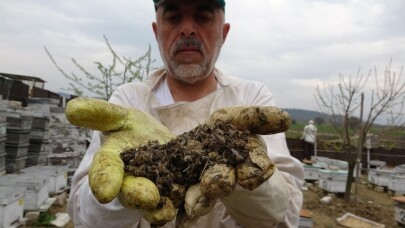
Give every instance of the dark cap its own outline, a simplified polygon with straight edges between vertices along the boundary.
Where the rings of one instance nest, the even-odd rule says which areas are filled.
[[[225,7],[225,0],[211,0],[213,1],[223,8]],[[159,0],[153,0],[153,1],[155,5],[159,3],[161,1]]]

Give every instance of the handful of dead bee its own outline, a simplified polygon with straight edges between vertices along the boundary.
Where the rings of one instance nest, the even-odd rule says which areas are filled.
[[[81,98],[69,102],[65,112],[70,122],[76,125],[108,132],[103,144],[94,157],[92,166],[89,172],[89,183],[95,197],[102,203],[108,203],[117,196],[125,207],[139,209],[144,219],[153,225],[162,225],[174,219],[178,211],[177,220],[194,219],[209,213],[218,198],[225,197],[232,193],[236,183],[249,190],[253,190],[270,178],[274,171],[274,165],[267,155],[266,146],[256,134],[271,134],[285,131],[289,128],[290,120],[288,113],[271,106],[238,106],[220,109],[213,113],[205,124],[200,125],[190,131],[176,137],[149,115],[138,110],[131,109],[98,100]],[[100,118],[111,121],[115,126],[98,125]],[[82,119],[85,112],[90,112],[93,118]]]

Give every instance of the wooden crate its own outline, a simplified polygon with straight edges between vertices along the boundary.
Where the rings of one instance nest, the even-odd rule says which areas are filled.
[[[32,174],[37,175],[44,176],[48,176],[49,178],[49,193],[52,195],[59,193],[65,190],[67,187],[68,167],[66,166],[52,166],[42,165],[40,166],[33,166],[25,168],[21,170],[20,169],[20,173],[24,173],[28,175]]]
[[[7,129],[10,130],[18,130],[16,131],[25,130],[30,130],[32,125],[32,118],[30,117],[25,116],[21,116],[21,114],[7,112]]]
[[[22,144],[29,144],[30,137],[30,133],[29,130],[23,130],[19,131],[13,130],[7,130],[7,136],[6,143],[9,144],[19,145]]]
[[[404,195],[405,193],[405,175],[397,174],[393,174],[390,179],[388,183],[388,190],[392,191],[393,192],[398,195]]]
[[[42,140],[30,139],[29,152],[32,153],[49,152],[50,150],[50,148],[49,141],[45,139],[46,140]]]
[[[4,186],[0,186],[0,227],[12,227],[10,225],[23,219],[24,206],[24,200],[26,189],[25,187]]]
[[[369,169],[368,176],[368,182],[375,185],[384,187],[388,187],[388,182],[389,184],[392,175],[396,173],[393,169]]]
[[[5,152],[6,140],[6,138],[4,137],[2,138],[0,138],[0,154]]]
[[[395,205],[395,209],[394,207],[395,212],[395,216],[394,214],[395,219],[398,223],[404,225],[405,227],[405,197],[403,196],[392,197],[393,201],[394,199]]]
[[[318,180],[319,178],[319,170],[322,168],[316,165],[309,165],[303,164],[304,170],[304,179],[307,180]]]
[[[374,160],[370,160],[369,163],[370,169],[373,169],[382,168],[386,166],[386,162],[384,161]]]
[[[311,159],[314,163],[315,164],[320,167],[326,169],[328,169],[330,162],[330,158],[317,156],[311,156]]]
[[[4,186],[25,187],[26,189],[24,210],[38,210],[45,202],[49,197],[49,178],[38,175],[12,174],[7,174],[7,175],[0,177],[0,186]]]
[[[6,153],[2,152],[4,153],[0,153],[0,171],[5,170],[6,160]]]
[[[40,129],[45,130],[49,129],[49,120],[50,122],[49,118],[45,117],[34,117],[32,121],[32,129]]]
[[[27,156],[23,157],[14,159],[7,159],[6,157],[6,172],[10,174],[18,171],[23,168],[25,168],[26,164]]]
[[[345,191],[346,184],[348,172],[346,171],[341,170],[337,171],[327,170],[322,169],[320,170],[319,171],[319,187],[329,192],[336,193],[344,193]]]
[[[0,122],[0,138],[2,138],[6,137],[7,133],[7,123],[4,123]]]
[[[26,167],[34,166],[39,165],[47,165],[48,163],[48,157],[49,153],[48,152],[36,153],[31,153],[29,152],[27,156]]]
[[[50,136],[50,132],[48,130],[40,129],[32,129],[30,133],[30,140],[45,140],[49,138]]]
[[[6,144],[7,159],[17,159],[22,157],[26,157],[28,153],[29,144],[20,144],[16,145],[12,144]]]
[[[305,209],[301,209],[299,221],[299,225],[298,228],[312,228],[313,226],[313,222],[311,218],[311,212]]]

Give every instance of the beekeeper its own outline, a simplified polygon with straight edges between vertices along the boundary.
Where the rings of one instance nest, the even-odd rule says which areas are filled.
[[[268,88],[259,82],[243,80],[223,74],[214,66],[230,29],[230,24],[225,22],[225,0],[154,0],[156,19],[152,26],[164,64],[164,68],[154,71],[144,82],[133,82],[120,86],[110,98],[110,102],[136,108],[149,113],[166,126],[175,134],[180,134],[191,129],[204,122],[212,112],[221,107],[237,105],[276,105]],[[211,212],[195,221],[187,221],[185,227],[255,227],[298,227],[299,216],[303,200],[301,189],[303,182],[303,170],[299,161],[289,154],[284,133],[262,136],[266,143],[269,156],[278,168],[269,180],[251,192],[237,185],[230,196],[219,199]],[[75,227],[106,227],[110,228],[139,227],[149,227],[148,223],[142,219],[138,210],[124,208],[117,198],[106,204],[100,204],[94,197],[90,189],[87,176],[94,154],[100,146],[100,133],[95,131],[90,145],[81,163],[73,177],[68,204],[68,212],[73,220]],[[175,227],[173,221],[163,227]]]
[[[307,125],[304,127],[303,132],[301,138],[302,141],[303,139],[304,147],[304,160],[311,160],[311,156],[314,155],[315,144],[316,144],[317,129],[315,125],[313,120],[309,120]]]

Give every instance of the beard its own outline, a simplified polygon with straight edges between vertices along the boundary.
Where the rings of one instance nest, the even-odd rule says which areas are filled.
[[[208,77],[213,70],[216,61],[219,55],[220,50],[222,46],[221,40],[218,40],[214,48],[213,56],[208,55],[204,46],[201,42],[194,38],[182,38],[174,44],[171,48],[168,57],[163,53],[163,49],[159,43],[160,48],[160,52],[163,60],[166,66],[168,72],[172,75],[174,79],[181,81],[187,84],[193,84]],[[191,46],[195,48],[203,55],[203,60],[198,63],[180,63],[174,60],[173,57],[181,48]]]

